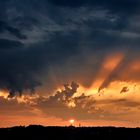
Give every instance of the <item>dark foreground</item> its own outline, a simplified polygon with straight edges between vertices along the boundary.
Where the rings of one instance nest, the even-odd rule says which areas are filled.
[[[106,127],[82,127],[78,128],[72,127],[49,127],[37,126],[31,125],[33,126],[23,127],[19,127],[5,128],[1,128],[0,131],[0,139],[3,140],[9,139],[10,140],[21,140],[19,139],[30,140],[140,140],[140,128],[124,128]]]

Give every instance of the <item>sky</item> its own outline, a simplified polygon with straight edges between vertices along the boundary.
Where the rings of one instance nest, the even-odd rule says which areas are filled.
[[[61,126],[70,125],[69,120],[74,119],[74,125],[78,127],[79,123],[83,126],[113,126],[136,127],[140,127],[140,64],[140,0],[49,0],[0,0],[0,127],[8,127],[18,125],[40,124],[42,125]]]

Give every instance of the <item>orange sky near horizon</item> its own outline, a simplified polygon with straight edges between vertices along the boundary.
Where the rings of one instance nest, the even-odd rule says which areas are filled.
[[[52,126],[69,126],[71,125],[69,121],[71,120],[63,120],[59,118],[50,118],[36,117],[32,116],[32,117],[25,116],[27,117],[17,116],[11,116],[9,117],[5,116],[1,116],[0,118],[1,122],[0,124],[0,128],[4,128],[18,126],[24,126],[35,125]],[[75,123],[74,121],[73,126],[78,127],[99,127],[107,126],[124,127],[128,127],[133,128],[140,127],[140,121],[112,121],[96,120],[85,120],[87,121],[79,120],[81,121],[75,120]]]
[[[140,96],[140,83],[137,79],[137,75],[135,80],[124,80],[128,78],[131,79],[131,75],[132,71],[136,72],[140,70],[140,66],[138,61],[131,62],[128,66],[131,64],[131,67],[125,72],[120,73],[118,70],[118,75],[123,79],[121,80],[112,79],[111,74],[121,62],[124,57],[121,53],[108,56],[104,61],[101,68],[98,72],[96,78],[88,88],[79,83],[74,83],[70,85],[70,83],[63,88],[59,88],[51,95],[39,94],[42,92],[37,90],[37,94],[30,95],[26,94],[21,96],[16,96],[12,98],[8,98],[8,91],[0,91],[0,127],[6,127],[18,125],[23,125],[36,124],[54,126],[69,126],[69,120],[73,118],[75,121],[74,125],[78,127],[79,123],[83,126],[115,126],[136,127],[140,127],[140,123],[139,119],[140,115],[140,102],[139,104]]]
[[[100,108],[102,108],[107,112],[111,112],[114,116],[116,113],[117,117],[112,119],[110,119],[106,116],[103,115],[102,111],[100,112],[98,117],[92,119],[88,119],[88,116],[87,118],[82,120],[83,119],[74,118],[75,116],[67,116],[63,120],[63,116],[62,118],[57,117],[56,112],[56,118],[53,114],[51,118],[51,112],[48,116],[47,113],[47,106],[45,113],[40,109],[36,108],[36,100],[37,100],[42,97],[38,95],[33,95],[33,97],[32,97],[28,95],[24,95],[21,97],[15,97],[14,99],[10,99],[6,97],[8,94],[1,92],[0,94],[0,98],[4,100],[6,103],[7,108],[5,108],[1,106],[0,111],[0,121],[1,119],[0,127],[8,127],[18,125],[28,125],[33,124],[49,126],[68,126],[70,125],[69,121],[72,117],[75,121],[74,125],[78,127],[79,123],[83,126],[108,126],[129,127],[139,127],[140,123],[139,119],[140,115],[139,103],[140,97],[139,92],[140,86],[135,86],[135,83],[117,82],[113,82],[108,88],[104,89],[104,91],[100,93],[98,93],[98,83],[94,83],[92,88],[88,88],[88,89],[81,86],[79,88],[77,92],[73,96],[69,102],[65,102],[65,106],[67,107],[67,110],[76,108],[77,104],[73,99],[74,98],[82,96],[82,93],[86,93],[86,97],[91,96],[91,101],[94,105],[94,101],[92,101],[92,97],[96,99],[96,109],[92,111],[92,107],[86,112],[85,113],[83,108],[82,116],[89,112],[90,116],[92,116],[96,115],[96,111],[100,110]],[[129,87],[129,91],[121,93],[120,92],[121,88],[125,86]],[[62,115],[66,113],[61,110],[61,105],[59,109],[61,111]],[[13,103],[15,105],[13,106],[11,112],[10,109],[10,105],[11,107]],[[86,100],[90,100],[85,98],[83,104]],[[120,113],[120,117],[118,119],[118,117],[119,112]],[[49,111],[52,109],[52,113],[53,111],[53,106]],[[16,106],[20,106],[16,109]],[[77,111],[76,109],[77,113],[78,115],[78,109]],[[31,113],[30,115],[27,113]]]

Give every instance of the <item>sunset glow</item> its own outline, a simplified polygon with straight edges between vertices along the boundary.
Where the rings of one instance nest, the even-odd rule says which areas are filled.
[[[73,125],[75,121],[76,120],[71,119],[70,121],[69,119],[70,124]]]

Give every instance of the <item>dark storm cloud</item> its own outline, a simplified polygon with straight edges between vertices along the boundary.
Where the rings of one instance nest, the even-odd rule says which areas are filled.
[[[63,36],[59,36],[59,38],[55,38],[55,43],[54,40],[53,40],[48,43],[44,43],[34,46],[27,48],[21,43],[17,41],[13,41],[1,39],[0,41],[1,45],[1,51],[2,53],[0,63],[2,67],[1,66],[0,75],[0,88],[3,89],[8,89],[10,93],[10,97],[14,96],[16,94],[15,93],[19,92],[21,94],[24,90],[28,90],[34,91],[34,88],[40,85],[41,84],[40,80],[41,70],[46,69],[55,64],[58,62],[61,63],[61,61],[65,61],[63,59],[69,55],[73,55],[73,54],[76,50],[72,41],[71,43],[69,39]],[[68,49],[63,48],[65,43],[66,45],[66,41],[67,43],[69,42],[68,46],[67,44]],[[56,45],[59,41],[62,42],[58,44],[61,46],[57,47]],[[46,73],[47,75],[47,70]]]
[[[54,0],[50,0],[48,1],[56,5],[63,6],[76,7],[87,6],[91,7],[94,6],[92,7],[105,8],[111,10],[113,12],[122,12],[120,13],[124,12],[126,14],[131,13],[137,11],[140,5],[140,4],[139,0],[116,0],[118,1],[114,0],[105,0],[107,1],[101,0],[58,0],[60,1]]]
[[[6,22],[2,21],[0,21],[0,33],[7,31],[9,32],[13,35],[20,39],[26,39],[26,36],[21,33],[19,29],[13,27],[8,25]]]
[[[117,1],[109,0],[105,1],[101,0],[96,1],[88,0],[73,0],[69,1],[63,0],[58,1],[52,0],[47,1],[45,0],[27,0],[23,1],[13,0],[0,0],[0,51],[1,55],[0,64],[1,67],[0,72],[0,88],[9,90],[11,97],[18,92],[21,94],[24,90],[29,90],[34,91],[35,88],[40,85],[45,78],[45,88],[54,88],[54,84],[57,80],[62,82],[55,85],[57,86],[61,85],[63,81],[75,80],[86,86],[90,86],[96,77],[103,64],[104,59],[109,55],[118,52],[126,53],[128,51],[127,55],[105,81],[105,86],[108,86],[111,81],[122,79],[126,81],[127,78],[116,76],[119,73],[128,65],[129,60],[135,60],[135,55],[138,50],[140,42],[139,41],[140,36],[138,31],[136,31],[134,24],[138,22],[138,17],[134,16],[139,15],[138,10],[140,4],[138,0],[131,0]],[[135,20],[131,20],[132,17]]]
[[[22,47],[24,45],[22,43],[17,41],[4,39],[0,39],[0,46],[1,44],[0,49],[5,50],[12,50],[17,49]]]

